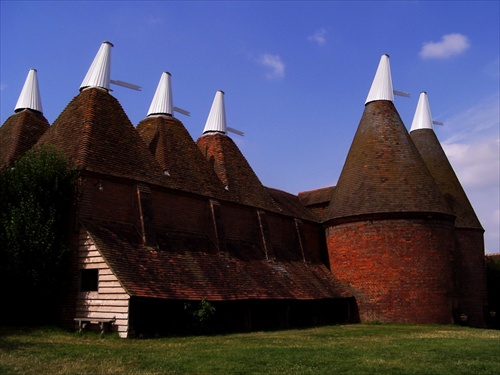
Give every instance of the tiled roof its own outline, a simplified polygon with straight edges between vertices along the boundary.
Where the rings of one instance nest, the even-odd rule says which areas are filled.
[[[410,132],[410,135],[435,180],[445,199],[452,210],[453,214],[457,216],[455,223],[456,227],[483,229],[466,194],[440,144],[433,129],[417,129]]]
[[[83,224],[111,269],[127,292],[132,296],[184,300],[199,300],[204,298],[215,301],[258,299],[299,299],[303,300],[350,297],[350,293],[343,289],[327,268],[319,262],[304,263],[300,255],[279,248],[275,249],[276,260],[268,261],[263,252],[253,244],[241,242],[228,241],[227,247],[228,253],[219,253],[208,237],[191,233],[169,233],[159,238],[159,250],[152,251],[142,246],[138,237],[131,226],[115,225],[93,222],[84,222]]]
[[[283,214],[297,218],[305,219],[307,220],[318,221],[318,218],[309,210],[302,204],[298,197],[294,195],[281,190],[276,189],[267,187],[266,188],[272,198],[280,209]]]
[[[335,186],[331,186],[310,191],[302,192],[299,193],[298,196],[302,204],[307,207],[312,205],[328,203],[331,201],[335,188]]]
[[[220,196],[223,192],[223,187],[213,170],[209,167],[208,163],[184,126],[182,122],[172,117],[162,116],[149,116],[140,122],[136,129],[160,165],[164,172],[168,174],[168,178],[176,181],[181,189],[215,197]]]
[[[0,170],[11,163],[17,158],[33,147],[33,146],[49,127],[47,119],[40,113],[26,109],[10,116],[0,128]]]
[[[423,212],[452,214],[443,198],[433,178],[412,141],[392,101],[381,100],[367,103],[336,187],[334,195],[327,212],[326,220],[342,218],[365,214]]]
[[[300,192],[298,196],[302,204],[306,207],[317,217],[320,222],[324,221],[325,214],[332,199],[335,190],[335,186],[333,186],[306,192]]]
[[[256,207],[276,210],[277,208],[269,194],[262,184],[237,146],[231,138],[224,134],[215,132],[217,133],[208,133],[200,137],[197,141],[197,145],[215,171],[227,191],[226,199]]]
[[[165,178],[160,167],[133,126],[117,100],[103,89],[95,88],[89,88],[84,90],[69,103],[50,128],[39,141],[40,144],[48,143],[53,144],[63,149],[70,160],[75,163],[78,168],[100,173],[168,186],[176,187],[174,183]]]

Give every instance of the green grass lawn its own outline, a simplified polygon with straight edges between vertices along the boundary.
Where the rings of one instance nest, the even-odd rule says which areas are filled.
[[[467,328],[452,326],[398,325],[374,325],[358,324],[283,331],[207,336],[175,337],[148,339],[124,340],[111,335],[100,338],[98,334],[90,333],[79,334],[53,328],[0,328],[0,374],[381,374],[500,374],[500,331]]]

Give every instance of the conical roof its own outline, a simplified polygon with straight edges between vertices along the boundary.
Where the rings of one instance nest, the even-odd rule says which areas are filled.
[[[9,165],[16,159],[32,148],[38,140],[46,131],[50,127],[47,120],[39,111],[23,110],[10,116],[0,128],[0,170]]]
[[[147,148],[118,101],[109,94],[110,72],[110,52],[113,45],[109,42],[103,42],[80,88],[80,94],[71,101],[40,140],[39,144],[54,144],[62,149],[70,161],[79,169],[145,182],[175,187],[174,182],[166,179],[159,165]]]
[[[218,132],[203,134],[197,141],[197,145],[214,170],[219,179],[222,183],[226,191],[224,196],[226,199],[236,201],[251,206],[269,209],[270,210],[277,210],[277,206],[273,202],[268,192],[250,166],[248,162],[232,139],[226,135]]]
[[[160,114],[163,115],[173,116],[173,101],[171,81],[171,74],[167,72],[163,72],[158,85],[149,109],[147,114],[148,116]]]
[[[211,168],[195,143],[181,121],[169,116],[149,116],[138,124],[136,129],[160,165],[168,179],[175,180],[180,189],[199,193],[204,195],[213,196],[220,196],[223,190],[223,186]]]
[[[228,133],[227,132],[226,116],[224,96],[224,92],[220,90],[216,92],[203,132],[203,134],[214,132],[218,132],[224,134]]]
[[[38,82],[37,73],[36,69],[31,69],[29,72],[22,90],[18,100],[15,107],[15,112],[18,112],[24,109],[28,109],[43,113],[41,98],[39,90]]]
[[[97,87],[102,88],[108,91],[110,90],[110,78],[111,56],[111,49],[113,46],[113,44],[105,40],[101,45],[80,87],[80,90],[90,87]]]
[[[410,134],[412,139],[424,161],[456,218],[455,226],[465,228],[483,229],[466,194],[453,169],[432,127],[432,119],[428,102],[428,98],[426,93],[422,93],[420,96]]]
[[[389,55],[383,54],[381,58],[371,87],[365,103],[366,104],[372,101],[381,100],[385,100],[394,101],[394,96],[392,83],[392,79],[390,67]]]
[[[439,213],[450,214],[450,211],[429,171],[409,135],[391,99],[374,93],[379,91],[373,89],[380,85],[382,75],[386,82],[392,82],[387,66],[388,60],[383,56],[370,91],[364,111],[337,185],[326,214],[326,220],[337,219],[361,215],[384,213]],[[390,90],[385,89],[387,95]]]
[[[0,128],[0,170],[9,165],[17,158],[21,156],[33,146],[49,127],[49,123],[42,113],[42,108],[37,76],[37,71],[31,68],[26,79],[19,98],[15,108],[16,113],[9,117]]]
[[[54,144],[64,150],[67,157],[80,169],[157,184],[172,184],[164,178],[161,168],[147,148],[125,113],[119,102],[107,92],[98,88],[90,88],[83,91],[71,101],[40,140],[39,144]]]
[[[237,146],[231,138],[226,135],[226,118],[224,100],[224,93],[221,91],[217,91],[204,130],[203,135],[197,140],[197,144],[202,153],[212,167],[225,188],[227,198],[245,204],[258,207],[276,210],[277,208],[269,194]]]

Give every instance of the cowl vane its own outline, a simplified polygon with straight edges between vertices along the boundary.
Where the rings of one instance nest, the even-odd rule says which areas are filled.
[[[383,54],[381,58],[373,81],[368,95],[365,104],[374,101],[381,100],[394,101],[394,94],[390,66],[389,55]]]
[[[420,95],[416,110],[414,116],[411,127],[410,132],[419,129],[433,129],[433,122],[429,104],[428,97],[426,92],[422,92]]]
[[[85,77],[80,87],[80,91],[86,88],[93,87],[97,87],[102,88],[109,92],[110,90],[110,83],[111,49],[114,45],[108,41],[104,41],[101,45]]]
[[[203,134],[214,132],[225,134],[227,133],[226,115],[225,110],[224,96],[224,92],[219,90],[216,93],[203,132]]]
[[[36,69],[31,69],[28,74],[24,85],[18,100],[15,107],[15,112],[18,112],[24,109],[28,109],[43,113],[42,105],[41,100],[39,89]]]

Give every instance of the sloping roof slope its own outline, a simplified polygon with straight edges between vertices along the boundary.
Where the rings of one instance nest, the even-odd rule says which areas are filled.
[[[298,197],[294,195],[281,190],[276,189],[267,187],[266,188],[272,198],[280,209],[283,214],[294,217],[314,221],[318,221],[318,218],[309,210],[302,204]]]
[[[304,192],[299,192],[298,196],[302,204],[307,207],[313,205],[329,203],[331,200],[335,189],[335,185],[330,187],[327,187]]]
[[[326,216],[326,220],[366,214],[416,212],[451,213],[426,165],[412,141],[393,103],[387,100],[380,100],[367,103],[347,157]]]
[[[190,300],[200,300],[204,298],[214,301],[244,300],[251,299],[300,299],[305,300],[331,298],[350,297],[350,293],[343,289],[326,267],[319,262],[307,264],[299,257],[280,252],[276,261],[268,261],[262,252],[249,243],[228,242],[228,254],[217,252],[213,244],[207,237],[190,233],[172,233],[159,239],[160,250],[152,251],[142,246],[132,226],[115,225],[93,222],[82,223],[90,234],[104,258],[127,292],[132,296],[167,299]]]
[[[220,196],[223,191],[223,187],[215,173],[209,166],[206,160],[186,129],[180,120],[168,116],[149,116],[140,122],[136,129],[164,171],[181,185],[183,190],[191,191],[210,196]]]
[[[33,147],[38,140],[49,128],[49,124],[46,118],[41,113],[27,109],[10,116],[0,128],[0,170],[9,165],[17,158],[21,156],[27,151]]]
[[[456,218],[455,225],[459,227],[479,229],[483,229],[466,194],[441,146],[433,129],[417,129],[410,132],[410,135],[438,186]]]
[[[69,103],[50,128],[39,141],[40,144],[48,143],[53,144],[63,149],[70,160],[76,164],[77,168],[95,172],[147,182],[175,187],[175,183],[165,179],[160,167],[129,120],[119,102],[106,91],[99,88],[89,88],[84,90]]]
[[[312,191],[302,192],[299,193],[298,197],[301,203],[317,217],[320,222],[324,221],[325,214],[332,199],[335,190],[335,186],[318,189]]]
[[[237,146],[231,138],[224,134],[216,132],[214,133],[206,133],[197,140],[197,144],[202,153],[213,168],[227,191],[227,199],[233,200],[246,205],[273,210],[278,210],[269,194]]]

